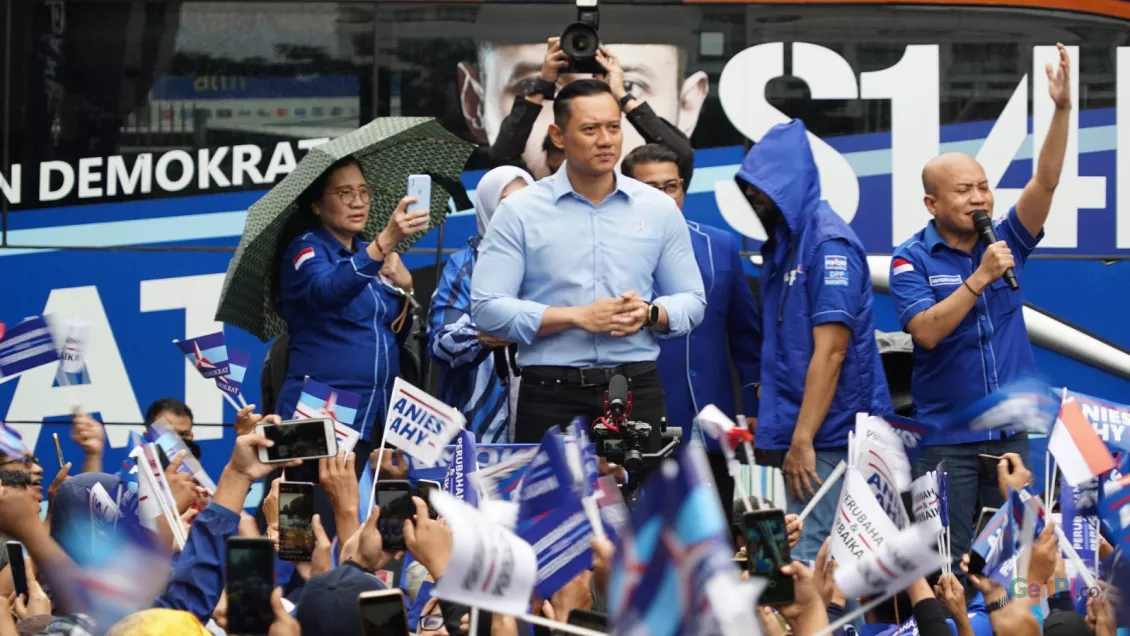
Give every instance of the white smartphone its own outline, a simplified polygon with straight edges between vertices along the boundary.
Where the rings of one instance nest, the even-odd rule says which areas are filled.
[[[418,174],[408,176],[407,189],[407,196],[416,197],[417,201],[408,205],[406,211],[409,213],[419,210],[429,210],[431,194],[431,179],[430,175],[424,174]]]
[[[297,459],[312,459],[336,456],[338,451],[333,419],[328,418],[285,421],[278,425],[258,424],[255,432],[266,437],[275,443],[271,448],[258,448],[260,462],[269,463],[287,462]]]

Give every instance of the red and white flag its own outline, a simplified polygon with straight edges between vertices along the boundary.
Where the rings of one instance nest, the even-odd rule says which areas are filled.
[[[1062,404],[1059,414],[1048,440],[1048,450],[1055,458],[1060,469],[1070,485],[1076,486],[1108,471],[1115,466],[1115,461],[1107,447],[1094,430],[1085,416],[1078,402],[1073,398],[1067,398]]]
[[[914,266],[908,260],[901,258],[895,258],[892,262],[892,271],[895,276],[907,272],[914,271]]]
[[[315,251],[313,247],[306,247],[298,252],[293,259],[293,266],[296,271],[300,269],[303,264],[315,256]]]

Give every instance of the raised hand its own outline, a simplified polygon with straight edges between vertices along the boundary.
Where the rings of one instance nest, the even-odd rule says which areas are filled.
[[[1046,69],[1049,85],[1049,94],[1058,109],[1066,109],[1071,107],[1071,93],[1070,60],[1065,46],[1061,43],[1056,43],[1059,54],[1059,61],[1057,65],[1047,64]]]

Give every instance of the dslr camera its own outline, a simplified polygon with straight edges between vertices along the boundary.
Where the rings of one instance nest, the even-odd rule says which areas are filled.
[[[627,472],[633,489],[641,483],[650,471],[659,465],[663,459],[671,455],[681,442],[681,428],[666,428],[665,420],[657,428],[648,423],[631,420],[632,394],[628,390],[626,377],[616,374],[610,380],[605,398],[605,414],[593,422],[590,435],[598,456],[605,458],[608,462],[621,465]]]
[[[560,36],[561,47],[568,57],[569,64],[563,73],[584,73],[588,74],[603,73],[604,69],[595,58],[600,45],[598,30],[599,26],[599,11],[596,0],[577,0],[576,5],[578,14],[577,21],[569,25]]]

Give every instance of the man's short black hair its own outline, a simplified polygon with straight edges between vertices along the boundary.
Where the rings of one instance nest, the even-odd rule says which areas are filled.
[[[170,397],[158,399],[151,404],[146,413],[145,422],[146,426],[151,426],[159,417],[164,412],[169,412],[174,415],[187,417],[194,422],[194,417],[192,411],[185,403],[178,399]]]
[[[623,174],[631,178],[635,178],[635,166],[659,163],[673,163],[678,169],[679,163],[679,156],[665,144],[649,143],[634,149],[624,158],[621,168]]]
[[[576,98],[605,94],[612,96],[612,91],[608,84],[600,80],[594,79],[580,79],[569,83],[558,92],[554,100],[553,108],[555,124],[560,128],[564,128],[571,114],[571,102]]]
[[[547,133],[543,141],[542,150],[548,155],[563,153],[563,149],[559,148],[553,143],[551,135]]]

